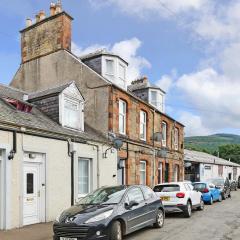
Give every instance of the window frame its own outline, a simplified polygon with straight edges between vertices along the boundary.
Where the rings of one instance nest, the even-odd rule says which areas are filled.
[[[118,103],[119,107],[118,105],[119,110],[118,108],[119,116],[118,118],[119,122],[118,126],[119,128],[119,133],[123,135],[126,135],[127,118],[127,102],[122,99],[119,99],[119,105]],[[122,103],[125,105],[122,105],[126,107],[124,108],[123,106],[123,109],[125,109],[125,112],[121,113],[120,110],[120,104]],[[120,124],[120,116],[122,116],[124,121],[123,122],[123,129],[121,129]]]
[[[163,147],[167,147],[167,123],[164,121],[163,120],[161,124],[162,124],[161,128],[162,126],[162,145]],[[163,138],[163,125],[165,125],[165,141]]]
[[[92,159],[79,157],[78,160],[78,166],[77,173],[78,171],[77,182],[77,194],[78,198],[84,197],[85,196],[91,192],[92,191],[91,186],[92,181],[91,177],[92,179],[92,173],[91,175],[92,169]],[[86,193],[80,193],[79,188],[79,174],[80,176],[79,169],[79,163],[80,161],[84,161],[88,162],[88,192]]]
[[[68,128],[72,130],[84,131],[84,115],[83,113],[84,109],[84,105],[83,101],[79,100],[80,99],[72,98],[71,96],[64,94],[63,93],[62,111],[62,126],[66,128]],[[65,109],[65,104],[67,101],[73,104],[77,104],[78,110],[78,118],[77,122],[78,122],[77,126],[72,126],[68,123],[67,122],[65,117],[66,107]]]
[[[158,184],[162,184],[163,182],[163,164],[164,163],[160,162],[158,164]],[[159,173],[161,172],[161,179]]]
[[[139,131],[140,139],[144,141],[146,141],[147,137],[147,112],[143,111],[145,110],[140,110],[140,120]],[[141,126],[143,126],[143,137],[141,137],[142,133],[141,132]],[[144,121],[141,121],[141,114],[143,114],[143,119],[145,119],[145,123]]]
[[[174,130],[174,150],[179,150],[179,129],[175,127]]]
[[[143,160],[141,160],[140,163],[140,167],[139,172],[140,176],[139,180],[140,178],[140,185],[146,185],[147,183],[147,161]],[[144,184],[141,180],[141,174],[142,172],[146,173],[144,174],[145,178],[144,176],[145,179],[145,181]],[[141,168],[141,164],[145,164],[143,165],[145,166],[143,171]]]
[[[106,75],[112,77],[110,78],[114,79],[116,73],[115,64],[115,59],[111,58],[105,58],[105,73]],[[113,66],[113,73],[110,73],[106,70],[108,70],[107,66],[107,62],[112,62]]]

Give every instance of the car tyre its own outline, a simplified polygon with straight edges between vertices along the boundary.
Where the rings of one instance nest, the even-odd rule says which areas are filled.
[[[114,221],[111,226],[110,233],[110,240],[122,240],[122,227],[120,222],[118,221]]]
[[[213,203],[213,197],[211,195],[211,198],[209,202],[210,205],[214,204]]]
[[[164,211],[161,209],[159,209],[157,213],[156,220],[155,224],[154,222],[154,227],[157,228],[162,228],[164,224],[165,216]]]
[[[204,210],[204,202],[201,198],[200,203],[200,205],[197,209],[197,210],[202,211]]]
[[[186,209],[184,211],[184,217],[186,218],[190,218],[192,213],[192,206],[190,201],[188,201],[187,204]]]
[[[228,198],[231,198],[231,193],[229,193]]]
[[[218,202],[222,202],[223,199],[221,194],[219,194]]]
[[[222,199],[225,200],[226,200],[226,194],[224,192],[222,195]]]

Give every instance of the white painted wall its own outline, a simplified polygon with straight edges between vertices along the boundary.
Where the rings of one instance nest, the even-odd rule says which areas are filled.
[[[71,160],[68,154],[68,145],[67,141],[56,140],[52,139],[21,134],[17,134],[17,152],[13,160],[11,161],[4,159],[9,166],[7,168],[9,172],[7,175],[9,177],[7,189],[3,194],[7,197],[6,201],[9,205],[6,210],[8,215],[8,224],[7,228],[17,228],[22,226],[22,212],[23,166],[24,153],[28,152],[39,153],[45,155],[46,177],[46,221],[53,221],[60,212],[71,206]],[[117,185],[117,177],[113,177],[113,175],[117,175],[117,152],[112,153],[109,150],[106,159],[102,158],[103,151],[110,147],[105,145],[104,148],[101,144],[97,144],[98,147],[80,143],[76,143],[75,164],[75,200],[77,200],[77,161],[78,157],[91,158],[93,165],[93,173],[92,177],[93,185],[93,189],[95,189],[99,186],[108,185]],[[12,149],[12,133],[10,132],[0,131],[0,145],[6,145],[10,149]],[[99,178],[97,176],[97,156],[99,156]],[[96,180],[99,179],[99,184]]]

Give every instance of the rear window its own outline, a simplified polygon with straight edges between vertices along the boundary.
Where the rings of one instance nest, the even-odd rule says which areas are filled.
[[[202,191],[206,188],[206,184],[204,183],[196,183],[194,184],[193,185],[195,190]]]
[[[180,186],[176,184],[170,184],[172,185],[167,184],[169,185],[159,185],[154,187],[153,190],[155,192],[175,192],[180,191]]]

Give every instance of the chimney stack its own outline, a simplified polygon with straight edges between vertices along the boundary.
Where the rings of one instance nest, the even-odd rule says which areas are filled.
[[[56,14],[60,13],[61,11],[62,13],[62,8],[61,3],[58,2],[56,5]]]
[[[30,27],[32,24],[32,19],[28,18],[27,20],[26,18],[26,27]]]
[[[55,3],[51,3],[50,6],[50,15],[52,16],[56,14],[56,4]]]
[[[46,18],[46,15],[44,11],[42,10],[41,10],[38,15],[39,15],[39,20],[41,21]]]

